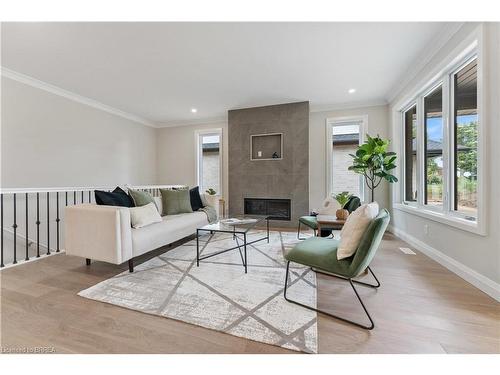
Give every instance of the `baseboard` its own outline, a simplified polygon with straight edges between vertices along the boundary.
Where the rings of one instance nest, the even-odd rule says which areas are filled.
[[[26,243],[26,238],[23,234],[19,233],[16,233],[16,237],[19,242],[19,239],[24,246]],[[35,245],[36,244],[36,240],[35,239],[27,238],[28,246],[31,247],[31,245]],[[14,236],[14,232],[10,229],[4,228],[4,232],[12,236]],[[41,242],[39,244],[40,249],[41,248],[47,250],[47,245]],[[55,252],[56,250],[57,249],[51,248],[51,252]]]
[[[0,268],[0,274],[3,270],[19,266],[24,264],[33,262],[49,257],[58,255],[65,254],[65,250],[61,250],[58,252],[54,251],[49,254],[43,253],[45,254],[40,254],[40,257],[33,257],[28,260],[20,259],[16,264],[10,263],[5,265],[4,267]]]
[[[488,295],[500,302],[500,284],[482,275],[465,265],[446,255],[434,248],[412,236],[400,229],[396,228],[390,224],[387,230],[412,246],[417,250],[434,260]]]

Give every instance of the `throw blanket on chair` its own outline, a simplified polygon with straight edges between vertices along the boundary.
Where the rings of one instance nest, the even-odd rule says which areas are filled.
[[[205,206],[205,207],[199,209],[199,211],[204,211],[207,216],[209,223],[213,223],[217,221],[217,213],[214,207],[209,206]]]

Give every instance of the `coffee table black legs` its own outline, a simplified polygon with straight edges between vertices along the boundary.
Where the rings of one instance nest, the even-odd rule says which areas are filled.
[[[196,232],[196,264],[199,268],[200,261],[237,249],[238,249],[245,272],[248,273],[247,245],[250,245],[260,241],[267,240],[268,244],[270,241],[270,229],[269,220],[266,218],[266,235],[254,240],[248,241],[247,230],[237,231],[235,227],[227,230],[214,230],[211,228],[199,228]],[[208,232],[211,234],[208,240],[203,243],[203,249],[207,246],[215,232],[230,234],[236,242],[236,246],[214,252],[201,256],[200,251],[200,244],[199,237],[201,232]]]
[[[245,232],[244,234],[244,263],[245,273],[247,273],[247,236]]]
[[[270,219],[266,218],[267,232],[267,243],[269,243],[269,220]]]
[[[199,259],[200,261],[199,256],[199,231],[197,228],[196,237],[196,241],[197,257],[197,265],[199,268]]]

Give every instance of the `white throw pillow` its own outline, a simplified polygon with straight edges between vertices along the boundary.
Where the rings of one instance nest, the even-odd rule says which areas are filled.
[[[339,203],[332,197],[329,197],[324,200],[322,207],[318,210],[318,215],[335,215],[337,210],[341,208]]]
[[[163,209],[162,205],[162,201],[161,197],[153,197],[154,201],[154,202],[156,205],[157,209],[161,216],[161,214]]]
[[[377,202],[363,205],[349,215],[341,231],[341,237],[337,252],[337,259],[340,260],[350,257],[355,253],[364,234],[371,222],[378,214],[379,210],[379,206]]]
[[[130,212],[131,224],[133,228],[140,228],[154,223],[161,222],[162,219],[154,203],[150,203],[144,206],[130,208]]]

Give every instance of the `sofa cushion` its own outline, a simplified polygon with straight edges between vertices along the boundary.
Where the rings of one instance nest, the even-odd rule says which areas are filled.
[[[154,201],[155,204],[157,208],[160,215],[163,215],[162,201],[161,196],[157,197],[153,197]]]
[[[132,199],[128,196],[126,192],[119,187],[116,187],[113,192],[109,192],[100,190],[94,190],[96,204],[99,205],[121,206],[124,207],[134,207],[134,203]]]
[[[137,206],[144,206],[150,203],[155,203],[153,198],[151,194],[149,192],[130,189],[128,189],[128,192],[136,207]]]
[[[344,259],[352,256],[356,251],[365,232],[374,218],[378,215],[379,209],[379,205],[376,202],[363,205],[349,215],[344,225],[340,234],[341,238],[337,253],[337,259]]]
[[[193,211],[191,207],[190,199],[189,190],[186,189],[176,190],[160,189],[161,195],[162,197],[163,215],[174,215],[184,213],[192,213]]]
[[[207,216],[204,212],[198,211],[199,212],[186,213],[174,215],[163,216],[161,222],[152,224],[141,228],[136,229],[132,228],[132,240],[134,256],[142,255],[147,252],[161,247],[176,241],[180,239],[196,233],[196,229],[208,224]]]
[[[156,223],[161,222],[162,219],[159,213],[155,204],[154,203],[150,203],[143,206],[130,208],[131,227],[135,228],[139,228]]]
[[[191,207],[193,211],[196,211],[204,207],[204,205],[201,198],[198,185],[195,187],[189,190]]]

